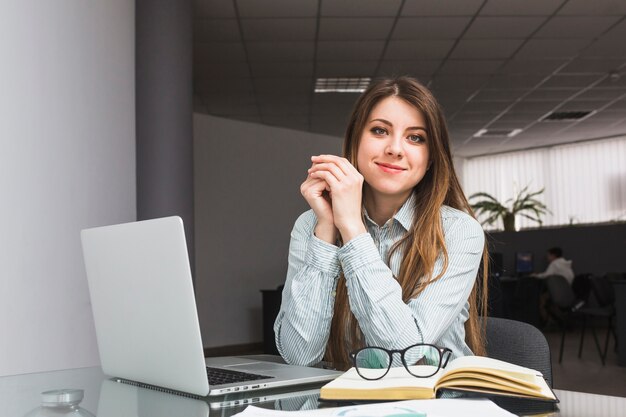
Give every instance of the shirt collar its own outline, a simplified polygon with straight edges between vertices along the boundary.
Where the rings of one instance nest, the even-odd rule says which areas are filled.
[[[392,218],[396,221],[407,231],[409,230],[412,224],[414,215],[415,198],[415,194],[416,193],[412,192],[409,197],[397,212],[396,212]],[[366,219],[374,225],[376,224],[369,216],[365,207],[363,205],[363,213]]]

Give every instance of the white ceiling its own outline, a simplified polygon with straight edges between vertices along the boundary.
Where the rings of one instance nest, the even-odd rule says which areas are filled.
[[[194,111],[226,117],[343,137],[347,118],[358,94],[333,93],[315,94],[313,88],[316,77],[375,77],[395,75],[412,75],[428,85],[442,104],[447,118],[455,155],[467,157],[626,134],[626,0],[194,0]],[[542,117],[554,110],[595,111],[592,115],[579,121],[541,121]],[[514,137],[472,137],[480,129],[524,130]]]

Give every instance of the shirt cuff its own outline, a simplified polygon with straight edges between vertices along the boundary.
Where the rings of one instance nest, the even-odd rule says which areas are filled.
[[[306,254],[305,263],[325,273],[335,276],[339,274],[340,266],[337,255],[339,248],[318,238],[313,233],[308,244],[308,249]]]
[[[380,260],[380,254],[370,234],[368,233],[363,233],[354,238],[338,250],[338,258],[340,263],[343,268],[345,274],[351,274],[360,268]]]

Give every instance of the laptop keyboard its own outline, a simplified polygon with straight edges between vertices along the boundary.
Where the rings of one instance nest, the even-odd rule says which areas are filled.
[[[217,368],[206,367],[208,379],[210,385],[220,385],[241,382],[258,380],[263,379],[270,379],[275,377],[256,374],[252,374],[238,371],[229,370]]]

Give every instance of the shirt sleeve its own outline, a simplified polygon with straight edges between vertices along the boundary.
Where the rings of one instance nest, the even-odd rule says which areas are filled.
[[[534,277],[539,278],[546,278],[551,275],[555,275],[556,274],[554,262],[551,262],[548,266],[545,272],[533,274]]]
[[[313,232],[317,221],[312,211],[307,211],[297,220],[292,231],[289,251],[287,276],[282,295],[281,308],[274,325],[277,349],[287,363],[307,366],[319,362],[324,355],[329,335],[334,305],[334,293],[340,268],[337,256],[338,247],[318,239]]]
[[[350,306],[369,345],[374,345],[392,349],[400,349],[416,343],[435,343],[448,329],[459,315],[468,302],[468,298],[474,284],[484,245],[484,233],[479,223],[469,216],[443,218],[446,247],[448,252],[448,266],[443,276],[430,284],[416,297],[405,303],[402,299],[402,290],[389,268],[383,261],[370,235],[364,234],[356,237],[339,250],[338,256],[346,277]],[[437,276],[443,268],[443,260],[440,256],[435,265],[433,276]]]

